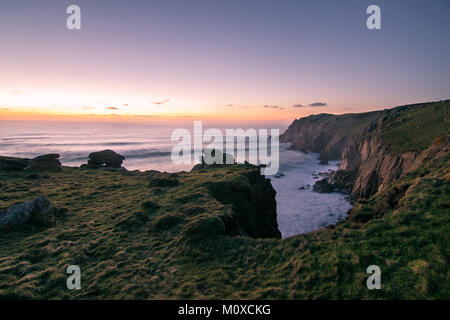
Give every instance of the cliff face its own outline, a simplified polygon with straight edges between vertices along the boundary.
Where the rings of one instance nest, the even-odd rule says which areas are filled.
[[[450,133],[449,112],[450,102],[446,101],[404,106],[376,112],[336,116],[330,115],[319,115],[295,120],[279,140],[292,143],[292,148],[302,151],[320,152],[320,159],[341,160],[340,169],[349,172],[353,172],[355,179],[352,183],[351,193],[355,199],[367,198],[380,191],[384,190],[394,181],[402,177],[412,170],[417,168],[428,159],[429,149],[435,139],[439,138],[444,139]]]
[[[230,206],[230,210],[224,214],[219,216],[225,225],[226,232],[231,236],[249,236],[255,238],[281,238],[281,234],[278,228],[276,210],[276,202],[275,198],[276,192],[268,180],[261,176],[258,170],[253,170],[236,179],[212,183],[208,183],[207,186],[212,195],[220,202]]]
[[[353,142],[357,141],[362,136],[363,130],[379,112],[368,112],[370,113],[352,114],[348,114],[339,116],[328,114],[313,115],[308,117],[295,120],[289,127],[280,137],[280,142],[290,142],[293,149],[305,152],[311,152],[320,153],[320,160],[339,160],[345,147]]]

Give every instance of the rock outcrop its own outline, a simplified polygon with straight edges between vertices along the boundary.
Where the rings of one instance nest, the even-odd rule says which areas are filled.
[[[30,159],[22,158],[8,157],[0,156],[0,168],[1,170],[12,171],[19,171],[25,169],[28,165],[30,161]]]
[[[57,216],[57,211],[46,197],[41,196],[26,202],[17,204],[11,206],[6,209],[0,210],[0,225],[12,227],[30,222],[31,223],[36,223],[45,224],[52,223],[56,214]]]
[[[59,160],[58,160],[60,156],[59,154],[44,154],[46,155],[41,155],[32,159],[29,163],[29,168],[36,171],[57,171],[61,170],[61,164]]]
[[[387,110],[357,114],[334,115],[322,114],[295,120],[280,137],[280,142],[291,142],[291,148],[306,152],[310,151],[320,153],[319,159],[323,162],[327,160],[341,160],[340,169],[348,174],[344,179],[350,187],[351,194],[355,199],[368,198],[380,191],[384,190],[395,181],[417,168],[425,161],[430,158],[430,148],[434,150],[444,148],[450,132],[450,126],[448,120],[450,113],[450,100],[436,102],[404,106]],[[320,182],[316,189],[327,190],[332,189],[324,182]],[[436,139],[440,139],[441,144],[438,148],[432,143]],[[332,176],[327,182],[331,184],[335,183]],[[436,156],[443,154],[435,152]]]
[[[221,151],[216,149],[211,149],[213,150],[205,150],[200,160],[202,162],[194,166],[191,170],[195,170],[211,168],[226,165],[234,164],[235,162],[234,158],[231,154],[225,153]]]
[[[219,216],[225,226],[226,233],[231,236],[249,236],[255,238],[281,238],[281,234],[278,229],[275,198],[276,192],[271,185],[270,180],[260,175],[259,168],[250,165],[249,167],[255,168],[244,175],[246,176],[238,179],[208,183],[207,187],[211,194],[220,202],[227,205],[231,205],[230,211],[226,214]]]
[[[92,168],[121,168],[121,166],[125,157],[117,153],[112,150],[107,149],[101,151],[90,153],[88,157],[88,161],[87,165],[85,164],[81,167]]]
[[[348,114],[339,116],[328,114],[313,115],[303,118],[294,121],[284,133],[280,137],[280,142],[290,142],[293,149],[305,152],[321,153],[319,159],[322,163],[326,163],[331,160],[340,160],[342,152],[347,145],[353,142],[357,142],[362,135],[365,127],[377,116],[379,112],[369,112],[358,114]]]
[[[61,170],[61,164],[59,160],[59,154],[46,154],[38,156],[32,159],[25,158],[7,157],[0,156],[0,170],[15,171],[29,170],[38,171],[57,171]]]

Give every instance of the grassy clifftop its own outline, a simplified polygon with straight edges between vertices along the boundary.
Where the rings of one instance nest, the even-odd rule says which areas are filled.
[[[380,124],[381,128],[375,133],[380,135],[383,144],[393,152],[399,153],[424,150],[431,144],[434,139],[450,134],[450,100],[432,102],[401,106],[390,109],[372,112],[345,114],[341,115],[323,114],[314,115],[296,120],[288,128],[280,137],[282,142],[290,142],[294,149],[302,151],[310,151],[320,153],[322,159],[340,160],[345,147],[363,140]]]
[[[173,175],[154,172],[146,173],[106,172],[71,168],[34,180],[28,180],[25,175],[2,172],[1,207],[45,193],[55,206],[69,208],[68,216],[59,218],[52,227],[27,226],[0,234],[0,298],[100,299],[209,298],[270,298],[293,299],[316,298],[449,298],[448,265],[450,186],[449,158],[447,154],[408,175],[405,179],[392,186],[392,190],[405,183],[409,186],[393,197],[382,194],[358,206],[352,213],[353,218],[335,226],[287,239],[257,239],[228,233],[222,217],[236,214],[232,204],[225,204],[215,198],[208,186],[223,180],[244,189],[250,188],[248,175],[258,170],[247,166],[234,166]],[[66,268],[70,263],[80,266],[82,273],[82,289],[71,291],[66,288]],[[382,290],[366,289],[366,268],[373,264],[380,265],[382,272]],[[179,185],[160,187],[155,185],[172,185],[161,181],[179,179]]]

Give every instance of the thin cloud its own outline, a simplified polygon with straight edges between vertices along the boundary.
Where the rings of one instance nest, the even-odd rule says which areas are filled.
[[[120,110],[116,107],[108,107],[105,109],[112,110]]]
[[[276,109],[280,107],[276,105],[265,105],[262,107],[267,108],[271,108]]]
[[[16,95],[22,94],[22,91],[17,90],[13,90],[8,92],[11,94],[18,94]]]
[[[128,106],[130,104],[123,104],[123,106]]]
[[[316,107],[327,106],[327,103],[319,102],[314,102],[316,103],[312,103],[307,106],[313,107]]]
[[[162,105],[169,104],[171,100],[169,99],[165,99],[158,101],[154,101],[153,104],[158,105]]]
[[[233,107],[235,105],[233,104],[228,104],[225,106],[229,107]]]
[[[298,108],[302,108],[305,106],[301,104],[294,104],[293,107]]]

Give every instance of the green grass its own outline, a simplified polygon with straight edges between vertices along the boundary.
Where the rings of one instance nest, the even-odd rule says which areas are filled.
[[[232,211],[233,198],[216,189],[217,183],[246,187],[248,183],[244,178],[257,169],[242,165],[172,175],[163,173],[126,173],[64,168],[62,172],[49,174],[47,179],[26,180],[27,174],[0,173],[1,185],[0,208],[45,194],[56,207],[69,209],[68,215],[57,219],[56,225],[47,228],[28,226],[0,234],[0,299],[202,299],[225,298],[248,299],[448,299],[450,291],[448,278],[450,183],[448,154],[415,171],[383,193],[356,206],[351,216],[369,216],[364,223],[347,220],[335,226],[283,240],[227,236],[220,216],[228,214]],[[82,290],[69,291],[66,287],[66,267],[72,263],[80,266],[82,274]],[[366,289],[366,268],[373,264],[380,265],[382,272],[382,290]],[[166,187],[149,186],[151,179],[179,179],[178,185]],[[222,203],[214,197],[217,192]],[[396,204],[392,207],[393,195],[393,191]]]
[[[429,147],[434,140],[444,136],[450,134],[450,100],[414,105],[410,105],[391,109],[388,116],[389,120],[382,136],[383,140],[388,148],[392,151],[399,153],[403,153],[409,151],[420,151]]]

